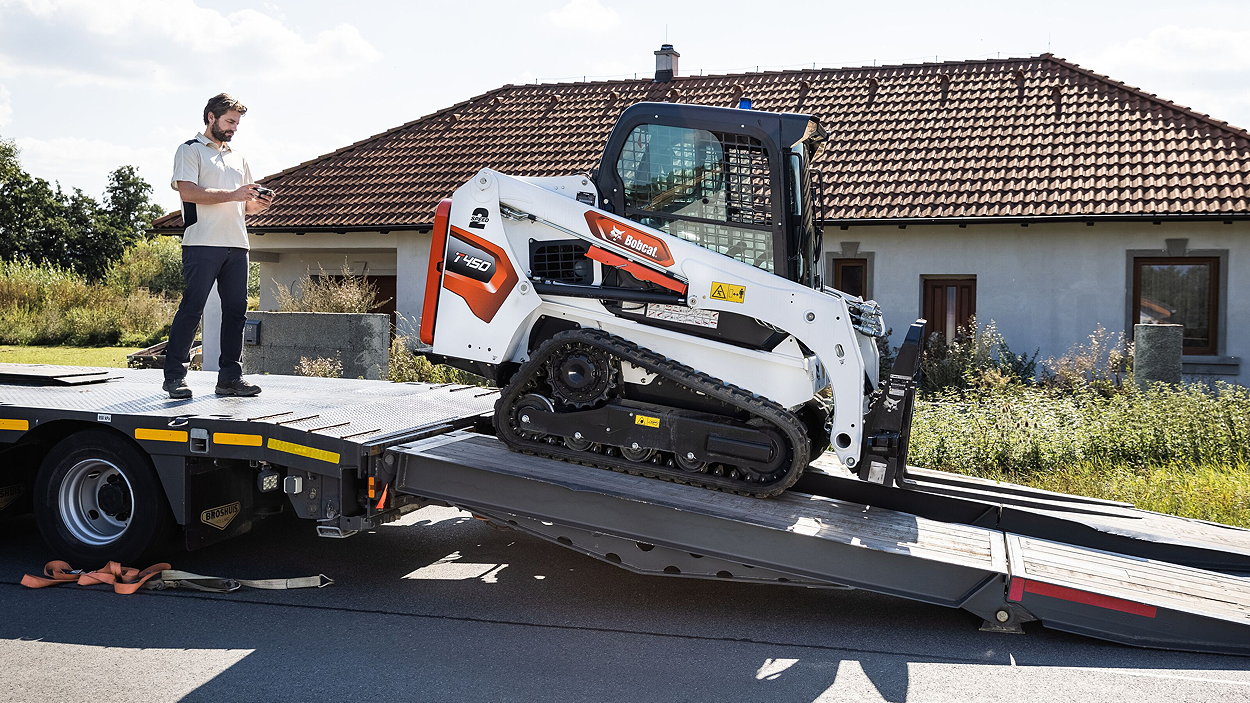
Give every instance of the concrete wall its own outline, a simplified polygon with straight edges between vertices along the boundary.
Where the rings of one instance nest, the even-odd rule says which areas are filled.
[[[386,377],[389,360],[390,326],[389,315],[377,314],[282,312],[249,311],[248,321],[259,321],[257,344],[245,343],[243,358],[244,372],[251,374],[264,373],[288,375],[293,373],[301,358],[338,358],[342,363],[342,377],[377,379]]]
[[[1250,369],[1226,357],[1250,357],[1250,328],[1241,322],[1250,318],[1250,298],[1242,294],[1250,281],[1250,222],[1133,223],[997,225],[941,226],[866,226],[826,229],[824,242],[826,261],[844,251],[870,260],[869,294],[880,302],[895,333],[892,344],[898,344],[909,323],[921,314],[923,276],[974,275],[977,281],[976,308],[979,321],[994,320],[1015,353],[1040,351],[1040,358],[1057,357],[1086,338],[1100,324],[1109,331],[1131,334],[1130,307],[1131,286],[1130,253],[1170,256],[1166,240],[1185,239],[1187,250],[1227,250],[1227,270],[1221,272],[1223,287],[1218,353],[1215,357],[1185,357],[1191,367],[1198,361],[1232,374],[1220,378],[1250,385]]]

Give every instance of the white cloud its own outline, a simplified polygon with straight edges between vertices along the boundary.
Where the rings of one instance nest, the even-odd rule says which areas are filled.
[[[167,149],[155,147],[136,148],[132,146],[100,139],[77,137],[62,137],[43,139],[25,137],[16,139],[23,169],[34,176],[62,186],[67,192],[79,187],[89,196],[99,199],[107,186],[108,174],[124,165],[136,166],[140,176],[154,187],[154,199],[160,202],[168,189],[168,173],[172,167],[173,146]]]
[[[0,37],[8,57],[6,73],[19,72],[55,81],[59,85],[117,85],[169,87],[228,75],[275,82],[311,82],[342,77],[381,58],[381,54],[353,25],[341,23],[305,36],[274,16],[250,9],[225,14],[199,5],[193,0],[0,0]],[[199,75],[187,75],[187,65]]]
[[[615,11],[602,5],[598,0],[569,0],[569,2],[558,10],[547,13],[547,17],[554,25],[562,29],[600,31],[613,28],[619,24],[619,17]]]
[[[13,111],[11,101],[11,93],[4,85],[0,85],[0,128],[7,126],[11,120]]]

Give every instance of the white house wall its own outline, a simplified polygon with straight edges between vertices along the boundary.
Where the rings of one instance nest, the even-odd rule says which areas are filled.
[[[981,322],[995,321],[1013,351],[1022,354],[1040,350],[1039,360],[1059,356],[1074,345],[1085,341],[1099,325],[1114,333],[1127,329],[1131,288],[1130,253],[1169,256],[1167,240],[1186,240],[1185,247],[1202,255],[1215,250],[1228,253],[1222,279],[1219,357],[1247,357],[1250,353],[1250,331],[1243,321],[1250,319],[1250,301],[1245,294],[1250,263],[1250,223],[1241,221],[1227,224],[1221,222],[1103,223],[1088,226],[1083,223],[972,225],[962,228],[955,225],[867,226],[825,229],[824,243],[827,279],[832,283],[829,260],[844,253],[869,260],[868,294],[882,304],[896,346],[909,323],[921,314],[923,277],[968,274],[976,277],[976,313]],[[1242,384],[1250,382],[1250,369],[1224,361],[1224,368],[1240,370],[1238,375],[1221,377]],[[1215,359],[1186,357],[1187,361]]]
[[[277,309],[277,289],[279,284],[288,287],[323,270],[329,274],[339,274],[347,261],[353,272],[360,272],[362,268],[372,275],[399,275],[397,264],[396,249],[398,241],[404,236],[416,236],[415,233],[396,233],[384,235],[375,233],[324,234],[320,233],[300,235],[281,233],[250,237],[252,260],[261,265],[261,285],[260,310],[273,310]]]

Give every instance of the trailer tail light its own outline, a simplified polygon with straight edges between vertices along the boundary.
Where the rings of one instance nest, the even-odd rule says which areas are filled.
[[[375,507],[376,511],[385,509],[389,495],[389,484],[384,484],[379,495],[375,478],[371,476],[367,480],[367,496],[370,501],[377,500]]]
[[[444,199],[437,205],[432,232],[424,301],[419,327],[419,339],[423,344],[432,345],[434,337],[435,319],[439,294],[441,289],[443,264],[446,253],[447,236],[450,228],[450,213],[452,205],[452,199]]]

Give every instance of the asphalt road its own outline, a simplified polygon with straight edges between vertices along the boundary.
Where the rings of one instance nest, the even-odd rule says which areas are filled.
[[[23,573],[40,571],[48,556],[31,519],[3,522],[0,555],[0,701],[588,701],[1169,701],[1250,701],[1250,658],[1136,649],[1034,628],[1024,635],[981,633],[975,618],[963,612],[859,591],[821,590],[637,575],[516,532],[499,530],[451,509],[425,508],[398,524],[345,540],[318,539],[308,524],[281,518],[236,541],[170,558],[176,568],[239,579],[328,574],[337,584],[323,589],[206,594],[188,591],[143,592],[129,597],[73,585],[29,591],[18,584]]]

